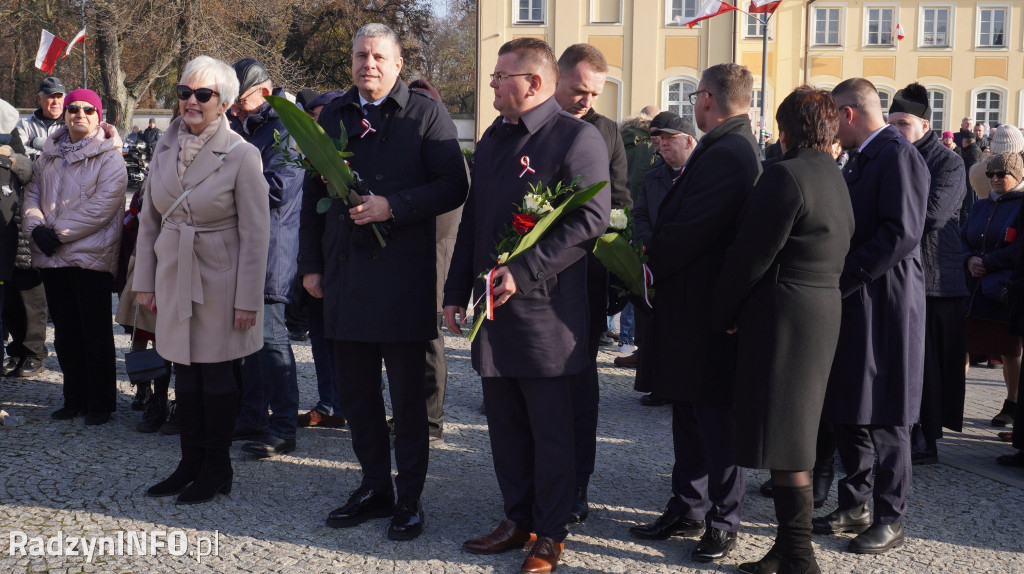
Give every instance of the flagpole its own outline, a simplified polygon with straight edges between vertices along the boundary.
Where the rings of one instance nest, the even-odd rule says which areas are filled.
[[[758,18],[762,25],[762,37],[763,41],[762,58],[761,89],[760,131],[759,138],[759,145],[761,149],[762,158],[765,158],[765,134],[766,124],[765,120],[766,104],[766,86],[767,64],[768,34],[768,21],[771,14],[769,14],[762,19]]]
[[[83,77],[83,88],[88,89],[87,68],[86,47],[86,43],[83,39],[82,44],[82,55]],[[85,30],[85,0],[82,0],[81,7],[82,29]]]

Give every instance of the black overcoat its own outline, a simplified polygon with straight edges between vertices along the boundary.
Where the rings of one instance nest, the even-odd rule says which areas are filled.
[[[761,171],[758,151],[747,115],[740,115],[729,119],[703,136],[690,157],[681,175],[661,205],[648,248],[650,268],[654,279],[654,357],[652,362],[655,394],[671,400],[728,404],[733,398],[735,341],[732,336],[711,330],[711,311],[714,289],[728,248],[735,236],[736,218]]]
[[[373,342],[427,341],[437,337],[435,266],[435,217],[458,207],[465,199],[468,187],[468,174],[458,142],[456,128],[443,104],[420,92],[409,89],[400,79],[380,107],[381,125],[374,127],[377,131],[361,138],[363,116],[358,93],[355,87],[325,106],[318,121],[332,139],[340,135],[339,122],[343,122],[349,137],[350,164],[368,184],[371,192],[388,197],[394,218],[390,238],[383,249],[374,241],[367,245],[352,241],[354,226],[342,201],[335,199],[326,215],[316,214],[316,203],[327,194],[320,177],[307,177],[304,186],[300,234],[299,274],[323,273],[325,330],[328,339]]]
[[[519,289],[506,303],[494,310],[494,319],[486,321],[472,344],[472,365],[481,377],[548,378],[580,373],[588,366],[587,337],[589,327],[585,256],[592,241],[607,229],[610,213],[610,191],[607,185],[590,201],[563,217],[532,249],[508,264]],[[484,293],[484,282],[476,277],[494,266],[495,241],[511,222],[514,206],[522,202],[531,184],[541,183],[551,186],[582,176],[580,187],[609,179],[609,160],[607,148],[596,127],[564,112],[552,98],[525,113],[517,124],[505,124],[500,116],[485,132],[476,149],[471,190],[466,203],[445,288],[444,306],[469,307],[470,292]]]
[[[830,376],[823,416],[827,422],[846,424],[908,425],[917,422],[923,382],[925,315],[925,283],[920,251],[929,194],[930,174],[922,156],[893,126],[886,126],[843,169],[855,216],[856,227],[841,279],[841,289],[844,297],[840,337]]]
[[[749,468],[810,469],[814,463],[817,431],[839,330],[841,303],[839,280],[854,229],[853,211],[841,172],[829,153],[800,147],[790,151],[779,161],[767,166],[741,213],[736,239],[729,251],[715,290],[712,326],[717,333],[738,325],[735,410],[737,464]]]

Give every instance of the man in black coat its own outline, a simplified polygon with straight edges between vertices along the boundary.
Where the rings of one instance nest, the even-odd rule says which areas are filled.
[[[926,87],[914,83],[896,93],[887,119],[920,153],[927,165],[931,177],[921,250],[926,289],[924,370],[920,422],[912,428],[912,463],[917,464],[933,464],[938,462],[936,442],[945,427],[958,432],[962,431],[965,390],[964,358],[966,353],[966,299],[969,294],[966,284],[964,257],[959,227],[960,213],[966,193],[966,174],[963,160],[956,152],[947,148],[930,128],[931,111]]]
[[[507,519],[493,533],[464,542],[465,551],[489,555],[524,546],[533,531],[538,537],[523,566],[523,571],[546,572],[556,568],[568,532],[566,524],[574,498],[575,477],[572,394],[575,381],[591,364],[585,340],[589,329],[586,256],[594,239],[607,230],[610,214],[610,193],[606,185],[595,197],[559,220],[533,248],[494,271],[494,320],[485,320],[472,345],[472,364],[481,377],[494,465]],[[582,177],[581,186],[609,180],[609,156],[598,129],[564,112],[553,97],[559,70],[549,44],[534,38],[518,38],[501,46],[491,83],[495,107],[502,115],[486,130],[477,147],[471,190],[465,208],[445,289],[444,318],[450,331],[462,333],[456,317],[464,317],[471,292],[485,294],[484,282],[474,278],[493,267],[495,243],[512,220],[512,206],[521,204],[532,183],[553,187]]]
[[[620,209],[633,205],[627,180],[627,165],[624,145],[616,123],[595,111],[593,105],[603,90],[607,74],[607,62],[600,50],[589,44],[576,44],[567,48],[558,60],[559,72],[554,98],[564,111],[595,126],[605,142],[610,160],[611,209]],[[583,522],[589,514],[587,493],[590,477],[594,471],[598,417],[599,391],[597,360],[601,336],[607,330],[608,272],[592,252],[586,257],[588,270],[587,293],[590,306],[590,330],[588,336],[588,351],[591,363],[578,380],[572,394],[575,425],[576,486],[574,503],[568,519],[573,522]]]
[[[733,463],[734,426],[732,404],[734,377],[735,340],[729,335],[711,331],[711,302],[727,249],[735,235],[736,217],[761,171],[760,157],[747,114],[754,82],[748,68],[735,64],[719,64],[705,69],[697,90],[689,95],[698,128],[705,132],[660,208],[648,248],[650,269],[654,278],[654,392],[673,401],[673,435],[675,458],[672,481],[673,495],[661,517],[654,523],[632,527],[630,531],[639,538],[664,539],[676,534],[693,535],[704,533],[691,555],[694,560],[708,562],[725,558],[735,544],[740,523],[745,484],[744,471]]]
[[[850,552],[877,555],[903,543],[903,518],[911,479],[909,425],[917,421],[921,396],[925,323],[925,282],[919,249],[928,206],[930,174],[922,156],[894,127],[884,124],[877,88],[861,77],[842,81],[832,92],[840,112],[839,138],[843,148],[856,150],[842,172],[850,191],[856,227],[839,285],[844,299],[840,337],[826,393],[823,420],[834,425],[838,451],[847,475],[838,485],[839,509],[814,521],[814,531],[823,534],[849,532],[862,533],[849,543]],[[874,498],[874,521],[868,506]]]
[[[365,181],[370,193],[362,195],[363,204],[350,208],[333,199],[326,214],[317,214],[317,203],[328,195],[320,177],[306,178],[301,216],[299,268],[305,288],[315,297],[323,297],[326,337],[333,341],[339,400],[351,428],[353,449],[363,470],[362,482],[343,506],[331,512],[326,523],[333,527],[353,526],[374,517],[392,516],[387,536],[396,540],[409,540],[422,533],[423,519],[420,497],[426,476],[429,452],[427,413],[424,393],[425,351],[427,342],[437,336],[435,285],[435,216],[458,207],[465,200],[468,178],[455,127],[443,104],[420,92],[410,90],[398,77],[403,63],[398,36],[388,27],[377,23],[364,25],[356,34],[352,54],[352,73],[356,86],[326,106],[317,120],[329,136],[338,137],[340,121],[349,135],[347,151],[354,153],[348,160]],[[389,433],[381,387],[381,359],[387,370],[394,419],[397,478],[392,489]],[[385,230],[387,245],[382,248],[370,230],[371,223]]]
[[[957,149],[961,149],[967,145],[963,143],[963,138],[969,136],[973,139],[974,138],[973,125],[973,120],[969,117],[964,117],[962,120],[960,129],[953,137]]]

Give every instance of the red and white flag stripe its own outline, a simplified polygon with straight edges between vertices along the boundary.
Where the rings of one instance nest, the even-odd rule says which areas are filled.
[[[691,29],[696,23],[729,11],[733,11],[738,9],[734,6],[726,3],[722,0],[705,0],[697,14],[694,17],[681,19],[679,23],[686,26]]]
[[[42,30],[41,39],[35,62],[36,67],[47,73],[51,73],[55,64],[63,49],[67,46],[68,43],[44,29]]]
[[[77,33],[75,37],[71,40],[66,49],[64,53],[64,58],[71,54],[70,53],[73,47],[80,42],[84,42],[86,38],[86,29],[84,28]]]
[[[898,23],[896,29],[896,37],[897,41],[900,41],[905,38],[905,32],[902,23]]]
[[[773,14],[780,4],[782,0],[751,0],[751,4],[749,10],[750,13],[764,13]]]

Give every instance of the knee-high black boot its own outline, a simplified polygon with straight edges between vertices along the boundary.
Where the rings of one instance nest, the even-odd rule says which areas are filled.
[[[176,470],[165,480],[149,488],[147,492],[147,496],[158,497],[168,496],[181,493],[185,488],[199,476],[205,456],[203,438],[204,434],[203,409],[203,398],[201,393],[190,393],[176,392],[177,407],[182,429],[180,436],[181,452],[181,459]]]
[[[813,490],[811,486],[797,487],[788,487],[776,486],[774,499],[777,518],[779,522],[778,534],[774,550],[779,561],[778,574],[820,574],[820,569],[815,559],[812,543]]]
[[[219,493],[230,494],[233,475],[230,457],[230,449],[237,409],[238,396],[236,391],[226,394],[202,394],[204,431],[203,442],[204,457],[199,475],[177,498],[177,504],[196,504],[210,501]]]

